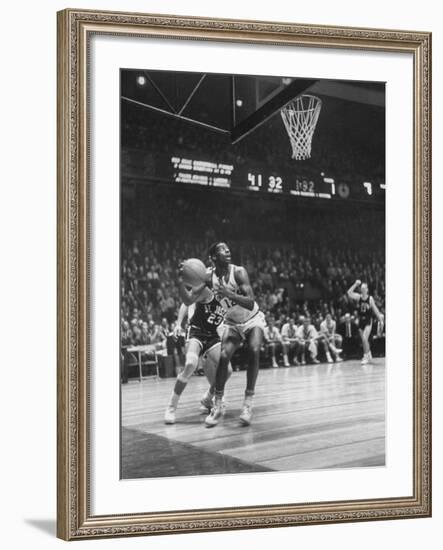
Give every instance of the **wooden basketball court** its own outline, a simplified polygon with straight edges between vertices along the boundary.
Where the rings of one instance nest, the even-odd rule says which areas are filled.
[[[349,361],[339,364],[329,364],[260,370],[253,410],[253,423],[248,427],[242,427],[238,422],[245,384],[245,372],[234,372],[226,388],[227,413],[221,423],[212,429],[204,426],[205,415],[199,411],[200,399],[207,387],[206,378],[194,376],[183,393],[177,412],[177,424],[165,426],[163,417],[175,380],[171,378],[131,381],[122,387],[121,475],[122,479],[282,470],[301,470],[384,466],[385,462],[385,358],[378,358],[371,365],[361,366],[359,361]]]

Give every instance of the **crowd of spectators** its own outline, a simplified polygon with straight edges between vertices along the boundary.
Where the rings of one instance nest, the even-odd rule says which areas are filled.
[[[157,196],[155,189],[145,190],[144,200],[137,200],[140,216],[131,210],[132,227],[128,222],[122,245],[121,291],[122,345],[155,344],[163,349],[173,348],[171,336],[180,302],[177,284],[178,265],[186,258],[197,257],[208,263],[207,249],[211,242],[218,239],[226,240],[231,247],[234,263],[244,265],[247,269],[256,298],[262,311],[280,330],[290,318],[298,327],[307,316],[317,330],[328,312],[344,331],[345,321],[352,322],[352,339],[348,341],[349,347],[356,347],[358,343],[358,314],[346,291],[357,278],[368,283],[371,294],[380,310],[385,311],[384,213],[360,208],[357,214],[351,209],[341,211],[327,210],[319,214],[315,208],[289,207],[283,200],[265,217],[260,215],[262,206],[258,200],[247,208],[239,204],[237,210],[229,201],[239,202],[227,194],[209,209],[199,205],[193,194],[170,192],[163,187]],[[174,212],[174,221],[170,220],[165,212]],[[123,208],[123,217],[129,213]]]
[[[313,257],[309,254],[298,253],[295,260],[290,258],[294,251],[269,248],[265,246],[248,247],[231,241],[230,245],[236,252],[236,257],[242,258],[238,262],[247,268],[258,303],[263,311],[279,315],[289,311],[297,313],[314,307],[320,311],[327,309],[332,311],[349,308],[345,292],[357,276],[367,281],[378,306],[384,310],[384,263],[381,258],[373,257],[371,263],[364,263],[359,252],[349,253],[350,261],[339,257],[329,258],[330,252],[321,251],[324,255]],[[187,257],[196,257],[205,258],[205,252],[199,244],[186,241],[174,243],[172,247],[160,246],[148,239],[141,248],[134,240],[133,248],[128,250],[122,266],[122,315],[127,320],[134,315],[134,310],[141,313],[145,321],[166,319],[170,323],[174,319],[179,303],[177,284],[177,267],[181,261]],[[140,254],[139,249],[151,248],[145,255]],[[311,292],[309,298],[302,299],[306,294],[304,288]],[[279,260],[275,259],[276,251],[280,256]],[[297,295],[299,299],[290,299]]]
[[[337,251],[322,247],[303,250],[290,245],[274,248],[268,245],[250,245],[241,242],[229,241],[237,263],[246,266],[256,297],[262,311],[279,319],[288,315],[300,316],[308,314],[312,317],[324,315],[328,311],[338,316],[353,309],[345,292],[357,277],[367,282],[378,307],[384,312],[385,283],[384,278],[384,258],[379,254],[368,254],[364,251]],[[204,260],[208,254],[204,244],[187,240],[176,241],[172,244],[147,238],[141,242],[133,240],[132,245],[125,250],[122,266],[121,293],[121,318],[128,324],[137,319],[142,320],[147,331],[150,324],[162,322],[165,328],[174,321],[180,302],[177,284],[177,269],[180,262],[187,257],[198,257]]]

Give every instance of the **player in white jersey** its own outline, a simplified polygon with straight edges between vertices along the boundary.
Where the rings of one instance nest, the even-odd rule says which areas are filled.
[[[256,302],[246,269],[231,263],[231,253],[227,243],[219,242],[210,246],[209,255],[215,267],[208,274],[207,284],[212,288],[226,312],[225,317],[220,358],[216,373],[215,395],[214,406],[204,423],[210,427],[215,426],[223,412],[222,402],[228,371],[228,365],[234,353],[245,340],[248,344],[249,352],[245,396],[240,418],[241,425],[250,425],[252,413],[252,401],[259,369],[260,349],[262,345],[265,323],[265,319]]]

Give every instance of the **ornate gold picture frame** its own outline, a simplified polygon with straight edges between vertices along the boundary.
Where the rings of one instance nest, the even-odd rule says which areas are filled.
[[[423,32],[336,27],[267,22],[206,19],[202,18],[68,9],[58,13],[58,188],[58,474],[58,536],[64,540],[241,529],[358,521],[428,517],[431,511],[431,33]],[[411,494],[396,497],[314,502],[258,503],[252,506],[147,511],[93,515],[91,504],[91,460],[89,452],[92,434],[90,405],[91,363],[91,289],[89,277],[91,218],[93,214],[90,199],[91,168],[89,164],[90,128],[89,79],[91,75],[89,52],[91,38],[97,35],[120,36],[161,40],[168,39],[260,45],[352,50],[356,52],[405,53],[413,57],[413,221],[413,234],[406,237],[412,253],[413,293],[407,300],[412,303],[413,333],[412,381],[413,393]]]

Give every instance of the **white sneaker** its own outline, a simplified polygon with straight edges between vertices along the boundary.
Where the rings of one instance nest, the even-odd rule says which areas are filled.
[[[217,425],[219,420],[223,415],[225,411],[225,409],[224,404],[220,401],[218,401],[213,407],[210,413],[206,418],[205,423],[207,427],[212,427]]]
[[[239,419],[241,424],[245,426],[249,426],[251,424],[252,412],[252,405],[247,403],[244,403]]]
[[[339,362],[343,360],[340,356],[343,352],[343,349],[337,348],[338,347],[333,347],[332,349],[334,357],[335,362]]]
[[[274,368],[279,368],[279,366],[276,361],[273,361],[272,366]]]
[[[327,360],[328,363],[332,363],[333,361],[331,356],[330,353],[328,353],[326,354]]]
[[[368,354],[364,354],[364,355],[361,361],[361,365],[365,365],[369,364],[369,359]]]
[[[175,408],[171,406],[168,406],[165,412],[164,419],[165,424],[175,424],[176,421]]]

